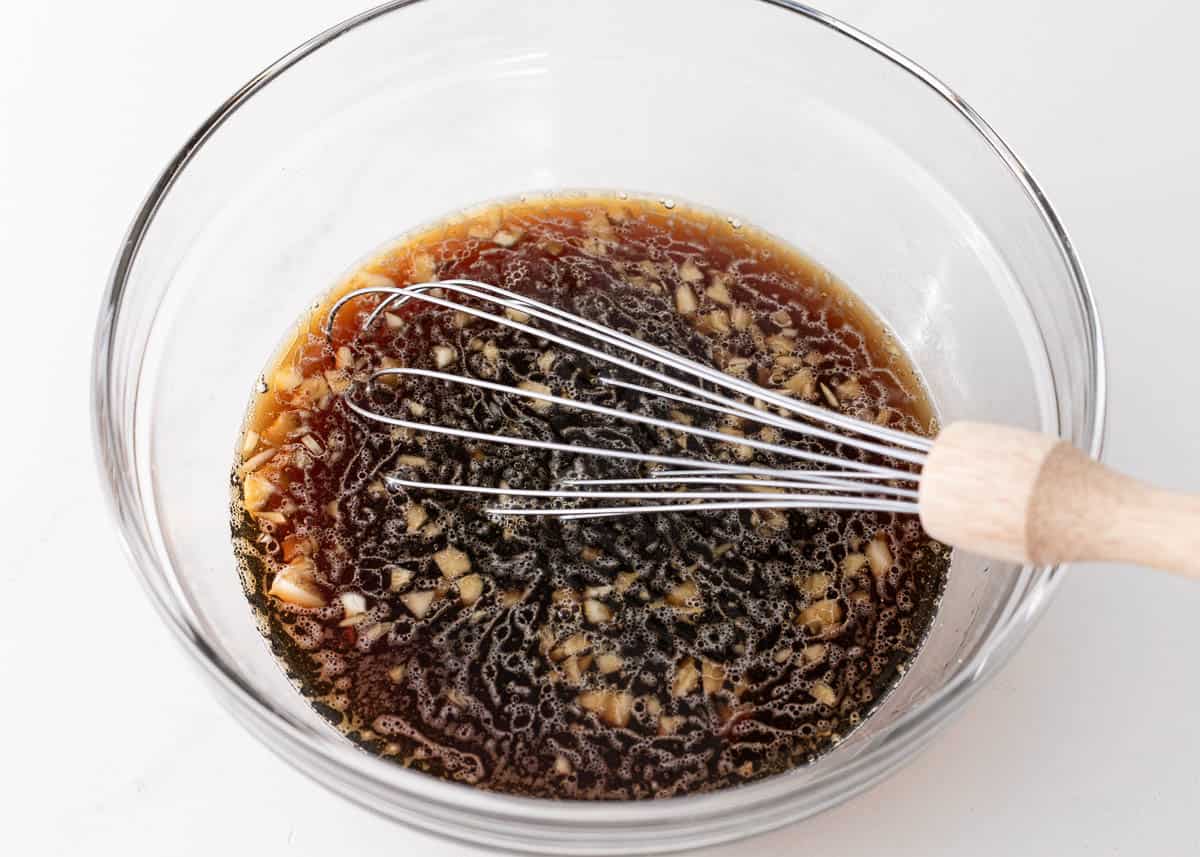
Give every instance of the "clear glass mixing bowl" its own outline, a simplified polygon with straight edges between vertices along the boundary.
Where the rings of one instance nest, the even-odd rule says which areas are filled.
[[[1057,434],[1097,454],[1104,416],[1103,357],[1095,308],[1069,241],[1035,183],[996,134],[943,84],[891,49],[818,12],[784,0],[609,0],[584,4],[513,0],[426,0],[383,5],[314,38],[262,72],[226,102],[187,142],[151,191],[120,250],[99,320],[94,367],[95,430],[100,464],[131,559],[162,616],[235,716],[281,756],[332,790],[408,825],[491,846],[559,854],[640,853],[684,848],[745,836],[810,816],[867,788],[910,758],[1011,654],[1045,607],[1059,576],[1055,569],[1011,566],[956,553],[943,606],[924,650],[881,709],[831,753],[808,767],[734,790],[660,801],[592,803],[548,802],[491,794],[439,781],[361,753],[331,730],[290,687],[259,636],[235,574],[228,529],[228,468],[252,383],[288,325],[355,260],[391,236],[461,207],[526,191],[566,188],[623,189],[684,198],[737,216],[793,243],[843,278],[884,317],[923,370],[943,417],[998,420]]]

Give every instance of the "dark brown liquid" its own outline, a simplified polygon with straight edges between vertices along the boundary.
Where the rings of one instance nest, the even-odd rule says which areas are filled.
[[[334,293],[269,369],[248,421],[232,526],[248,593],[285,668],[317,708],[362,747],[428,773],[490,789],[542,797],[641,798],[715,789],[786,770],[828,749],[869,714],[914,654],[931,620],[948,569],[949,551],[924,535],[914,517],[839,511],[715,511],[582,520],[488,516],[496,499],[449,492],[388,489],[384,476],[509,488],[548,488],[569,477],[643,477],[651,468],[638,462],[475,442],[387,426],[352,413],[342,393],[386,415],[479,431],[675,456],[796,467],[796,460],[738,445],[740,435],[857,459],[857,451],[596,383],[614,370],[542,339],[413,300],[365,334],[360,327],[375,298],[358,299],[339,314],[332,343],[319,331]],[[883,424],[927,434],[933,430],[931,408],[912,368],[873,316],[825,272],[767,236],[696,210],[621,198],[552,197],[491,207],[395,245],[337,291],[388,280],[476,279],[530,295],[774,389]],[[427,378],[363,385],[369,372],[385,366],[437,367],[440,352],[447,371],[509,385],[540,384],[555,394],[730,432],[730,442],[716,442]]]

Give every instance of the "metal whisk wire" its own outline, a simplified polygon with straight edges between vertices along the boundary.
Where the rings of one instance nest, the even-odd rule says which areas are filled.
[[[877,456],[917,466],[914,470],[848,459],[746,437],[736,437],[710,429],[462,375],[410,367],[380,369],[368,377],[367,386],[386,376],[423,377],[525,398],[796,459],[822,468],[793,469],[692,459],[481,432],[393,417],[361,405],[348,393],[344,402],[360,416],[403,428],[473,440],[634,461],[666,467],[639,479],[567,479],[557,488],[536,490],[453,484],[384,477],[391,487],[463,492],[503,497],[507,503],[513,496],[555,501],[587,499],[661,501],[617,506],[488,506],[488,512],[511,515],[544,515],[573,518],[679,511],[788,508],[868,510],[916,513],[917,491],[903,484],[916,483],[931,441],[798,401],[540,301],[477,280],[457,279],[398,287],[378,286],[354,290],[332,304],[325,329],[331,337],[336,314],[350,301],[372,294],[386,296],[366,317],[361,330],[367,330],[387,311],[414,299],[500,324],[649,379],[679,393],[602,376],[597,382],[707,411],[736,416],[784,430],[851,446]],[[527,322],[533,318],[749,399],[741,401]],[[599,487],[638,485],[712,486],[727,490],[607,490]],[[512,311],[515,316],[500,315],[445,297],[447,292]],[[844,434],[791,418],[789,413],[841,429]]]
[[[576,351],[681,389],[738,411],[756,421],[836,442],[846,443],[879,454],[919,464],[932,444],[928,439],[867,422],[808,404],[740,379],[561,309],[483,282],[465,279],[454,279],[399,287],[370,287],[347,294],[331,307],[327,330],[331,330],[335,314],[346,303],[358,296],[375,293],[392,295],[370,313],[364,323],[366,330],[391,306],[402,304],[413,298],[487,319],[559,344]],[[856,433],[874,437],[902,448],[891,447],[829,432],[811,424],[794,421],[715,393],[537,328],[533,328],[515,319],[500,316],[426,293],[435,290],[448,291],[472,297],[539,318],[568,329],[623,348],[672,368],[792,412]],[[909,454],[912,449],[922,455]]]

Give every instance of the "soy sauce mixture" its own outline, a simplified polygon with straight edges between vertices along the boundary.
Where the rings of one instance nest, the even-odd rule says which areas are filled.
[[[526,294],[802,400],[908,431],[930,434],[936,426],[915,370],[876,319],[830,275],[785,246],[740,223],[668,202],[618,197],[551,196],[485,207],[398,242],[358,270],[320,304],[268,368],[244,428],[234,477],[233,532],[245,589],[276,656],[314,707],[363,748],[429,774],[493,790],[542,797],[608,799],[660,797],[721,788],[787,770],[829,749],[867,716],[912,659],[931,621],[949,565],[949,550],[926,536],[912,516],[837,511],[769,510],[662,514],[583,520],[489,516],[495,497],[389,487],[384,477],[499,487],[547,489],[570,477],[645,477],[654,466],[629,461],[477,442],[391,426],[355,415],[345,399],[403,419],[486,432],[715,461],[798,467],[797,461],[740,444],[747,437],[858,459],[857,450],[597,383],[615,370],[535,336],[416,300],[392,309],[364,332],[364,319],[380,298],[356,298],[337,316],[331,340],[322,331],[331,302],[353,288],[471,278]],[[711,428],[729,435],[722,443],[428,378],[365,380],[376,369],[401,366],[435,369]],[[495,305],[445,296],[494,313]]]

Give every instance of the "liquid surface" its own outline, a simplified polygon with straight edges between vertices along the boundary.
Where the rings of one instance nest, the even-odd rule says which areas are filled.
[[[655,465],[458,439],[367,420],[348,408],[345,397],[392,417],[480,431],[664,455],[795,468],[795,460],[738,443],[747,437],[856,459],[856,450],[599,384],[600,364],[533,335],[417,301],[395,308],[365,333],[361,323],[378,298],[358,298],[339,313],[330,341],[322,330],[332,300],[355,287],[472,278],[529,295],[791,396],[908,431],[931,434],[933,412],[913,369],[876,319],[828,273],[756,230],[697,210],[640,199],[556,196],[490,206],[398,242],[364,266],[323,301],[267,369],[247,420],[234,476],[233,533],[246,591],[277,657],[314,707],[363,748],[433,775],[493,790],[543,797],[610,799],[660,797],[725,787],[787,770],[829,749],[869,714],[918,650],[943,587],[950,551],[927,537],[912,516],[836,511],[715,511],[582,520],[487,516],[497,497],[389,487],[385,477],[512,488],[550,488],[566,478],[646,476]],[[718,442],[427,378],[365,380],[376,369],[399,366],[435,369],[720,430],[730,439]]]

